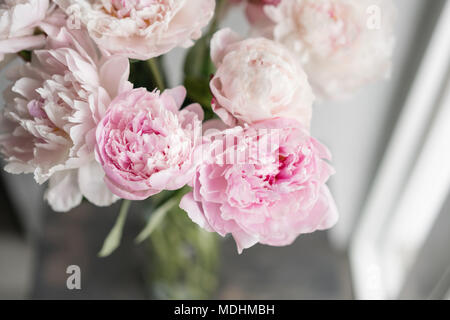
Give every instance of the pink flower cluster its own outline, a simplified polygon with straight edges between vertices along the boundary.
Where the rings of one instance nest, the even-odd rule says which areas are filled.
[[[243,39],[228,28],[215,32],[210,45],[211,60],[217,69],[208,84],[213,96],[211,107],[217,117],[202,128],[203,110],[199,104],[183,105],[187,92],[182,86],[160,91],[134,87],[128,80],[130,73],[130,58],[144,60],[164,54],[176,47],[190,45],[201,36],[201,29],[209,23],[214,13],[215,0],[111,0],[7,0],[0,7],[0,56],[33,48],[31,60],[10,70],[11,85],[4,95],[5,105],[1,112],[0,150],[7,163],[5,169],[12,173],[33,173],[37,183],[49,182],[45,197],[55,211],[68,211],[81,203],[83,197],[98,206],[108,206],[118,199],[143,200],[164,190],[176,190],[188,185],[193,189],[182,198],[180,206],[199,227],[223,236],[230,234],[235,238],[239,253],[257,243],[278,246],[289,245],[301,234],[330,228],[337,222],[338,214],[334,201],[326,184],[334,171],[330,164],[331,154],[327,148],[311,136],[310,129],[315,93],[340,91],[355,86],[360,79],[346,79],[340,68],[347,64],[341,50],[356,47],[373,38],[365,36],[355,15],[360,7],[349,0],[330,1],[322,0],[248,0],[246,13],[259,31],[259,37]],[[372,60],[379,69],[387,69],[388,48]],[[368,65],[355,58],[355,67],[370,71]],[[317,86],[329,76],[331,82],[321,91]],[[333,68],[321,69],[331,61],[338,63]],[[324,18],[322,22],[311,21],[311,16]],[[326,32],[317,32],[324,20]]]
[[[195,178],[192,183],[193,191],[184,196],[180,204],[192,220],[206,230],[216,232],[223,236],[230,233],[235,239],[239,252],[257,243],[279,246],[291,244],[298,235],[332,227],[337,222],[338,214],[334,201],[325,183],[334,172],[327,162],[331,157],[328,149],[311,137],[309,131],[314,96],[302,67],[284,47],[268,39],[259,38],[242,40],[230,30],[225,29],[216,33],[211,42],[211,55],[217,70],[209,85],[214,96],[212,107],[223,121],[232,128],[204,135],[202,149],[202,159],[197,166]]]
[[[41,184],[49,180],[49,186],[44,196],[55,211],[66,211],[80,204],[83,196],[96,205],[106,206],[119,199],[108,190],[103,182],[103,171],[94,158],[95,140],[95,130],[98,122],[102,119],[111,100],[119,93],[129,90],[132,86],[127,80],[129,72],[129,64],[126,58],[115,56],[105,56],[100,54],[91,40],[83,30],[71,30],[64,27],[61,12],[55,12],[50,18],[51,23],[41,26],[48,36],[44,49],[34,51],[31,62],[19,66],[8,73],[13,85],[4,93],[5,106],[2,111],[1,118],[2,135],[0,135],[0,150],[8,163],[5,169],[12,173],[34,173],[35,181]]]
[[[193,40],[200,38],[202,28],[208,24],[214,14],[215,0],[126,0],[54,0],[62,9],[86,27],[91,36],[103,50],[116,54],[124,55],[130,58],[144,60],[164,54],[178,46],[187,47],[193,44]]]
[[[206,136],[204,150],[211,157],[206,157],[198,167],[193,185],[193,191],[185,196],[180,203],[181,208],[187,211],[190,218],[204,229],[216,232],[223,236],[230,232],[236,241],[239,252],[257,243],[279,246],[287,245],[293,242],[298,235],[329,228],[335,224],[338,216],[334,202],[325,183],[334,171],[326,161],[330,159],[330,153],[322,144],[310,137],[307,131],[297,121],[284,118],[277,118],[259,122],[251,126],[237,127],[214,134],[214,138]],[[230,154],[235,154],[234,159],[229,159]]]
[[[284,45],[291,50],[302,63],[317,96],[328,99],[345,97],[370,82],[383,77],[389,77],[395,40],[393,29],[396,11],[392,0],[282,0],[276,5],[260,3],[256,6],[249,3],[247,10],[247,16],[253,27],[253,34],[263,35]]]
[[[142,199],[164,189],[176,189],[185,185],[193,177],[192,150],[201,136],[202,109],[195,104],[181,111],[178,110],[186,94],[184,88],[169,90],[161,94],[140,89],[132,90],[133,84],[128,81],[129,69],[128,57],[145,59],[165,53],[176,46],[189,44],[201,35],[201,28],[207,24],[213,15],[215,1],[209,0],[183,1],[92,1],[6,0],[0,7],[0,57],[27,49],[33,49],[31,61],[8,70],[11,86],[4,93],[5,106],[1,111],[0,151],[7,163],[5,170],[11,173],[33,173],[37,184],[49,183],[44,197],[55,211],[68,211],[81,203],[83,197],[98,206],[109,206],[119,198]],[[115,29],[100,28],[100,22],[108,22],[108,26]]]

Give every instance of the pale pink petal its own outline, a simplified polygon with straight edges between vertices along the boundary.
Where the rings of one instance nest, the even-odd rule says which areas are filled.
[[[201,37],[202,30],[210,21],[214,13],[215,0],[175,1],[160,2],[148,1],[116,1],[113,7],[109,1],[71,0],[54,0],[66,13],[70,13],[87,29],[102,51],[125,56],[134,59],[147,60],[164,54],[176,47],[185,47],[193,44],[193,41]],[[75,13],[70,9],[75,5],[77,9]]]
[[[129,191],[127,190],[118,185],[106,177],[105,176],[104,180],[110,191],[119,197],[124,199],[133,200],[144,200],[151,196],[160,192],[160,190],[156,190],[150,189],[143,191],[135,191],[137,190]]]
[[[186,108],[182,109],[185,110],[189,113],[196,116],[198,120],[203,121],[204,117],[204,114],[203,109],[200,104],[196,103],[184,107]],[[189,120],[191,120],[190,118]]]
[[[237,33],[228,28],[220,30],[214,34],[211,40],[211,58],[213,62],[216,66],[220,66],[223,59],[227,52],[227,47],[234,43],[238,42],[241,38]]]
[[[182,105],[185,99],[186,95],[186,90],[183,86],[179,86],[171,89],[167,89],[162,93],[161,98],[164,99],[164,97],[169,96],[173,98],[175,102],[177,107],[180,108]]]
[[[82,195],[78,186],[78,179],[76,170],[72,170],[68,171],[64,171],[55,173],[50,179],[48,187],[44,195],[44,199],[46,199],[51,207],[55,211],[62,212],[66,212],[79,205],[82,199]]]
[[[247,16],[252,26],[252,35],[260,35],[269,38],[287,47],[303,65],[316,96],[321,99],[341,99],[346,98],[365,85],[375,80],[388,78],[391,68],[395,42],[394,29],[397,13],[394,0],[312,0],[286,1],[282,0],[278,5],[263,5],[249,4]],[[368,8],[374,5],[382,12],[383,22],[375,29],[367,26]]]
[[[327,207],[327,208],[324,214],[324,218],[320,223],[318,227],[319,230],[325,230],[333,227],[337,222],[339,218],[339,215],[337,207],[333,197],[330,192],[328,188],[329,187],[324,186],[322,190],[321,199],[318,201],[323,205]]]
[[[36,36],[29,36],[0,40],[0,53],[14,53],[18,52],[22,50],[29,50],[43,47],[45,43],[45,35],[38,35]]]
[[[78,171],[78,181],[80,190],[83,196],[87,198],[90,202],[98,206],[108,206],[112,204],[119,199],[119,198],[112,193],[107,187],[104,182],[104,172],[101,166],[95,161],[91,161],[91,162],[81,167]]]
[[[183,197],[180,202],[179,207],[187,212],[191,220],[202,228],[210,232],[213,232],[213,230],[208,223],[203,213],[199,203],[194,200],[192,192],[191,192],[183,196]]]
[[[212,119],[203,123],[203,132],[207,134],[208,130],[214,130],[215,132],[224,130],[228,128],[228,126],[222,121],[218,119]]]
[[[124,88],[124,84],[128,84],[129,70],[129,61],[125,57],[119,56],[114,56],[107,58],[106,62],[101,66],[99,76],[103,87],[104,87],[111,97],[114,97],[123,92],[127,89],[131,89],[129,86]]]
[[[211,44],[212,57],[217,70],[210,82],[210,87],[213,97],[211,105],[213,110],[227,125],[232,126],[239,124],[250,124],[278,117],[291,118],[302,124],[305,128],[309,129],[312,113],[312,105],[314,101],[314,96],[306,74],[299,60],[283,45],[265,38],[249,38],[241,40],[227,28],[217,32],[213,37]]]
[[[236,243],[238,252],[240,254],[242,253],[244,249],[247,249],[258,243],[258,238],[252,236],[248,234],[241,230],[237,230],[232,233],[234,239]]]

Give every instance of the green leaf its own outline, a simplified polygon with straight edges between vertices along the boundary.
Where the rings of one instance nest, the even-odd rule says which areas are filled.
[[[209,84],[211,76],[215,71],[215,67],[210,58],[210,48],[211,32],[208,32],[206,35],[199,39],[191,49],[187,53],[184,64],[184,85],[187,90],[188,99],[185,103],[199,102],[205,111],[210,109],[212,95],[209,88]]]
[[[151,91],[157,88],[161,88],[164,89],[166,80],[166,77],[163,71],[162,66],[162,61],[163,57],[161,55],[160,57],[151,59],[147,61],[143,61],[135,60],[130,63],[130,72],[129,81],[133,83],[135,89],[141,87],[148,89],[146,90]]]
[[[219,28],[220,20],[222,20],[226,10],[227,4],[227,0],[217,0],[215,13],[207,31],[204,36],[197,40],[194,46],[190,48],[187,54],[184,65],[184,72],[186,77],[191,78],[206,78],[209,83],[209,76],[215,72],[215,67],[210,58],[210,42],[213,35]]]
[[[158,58],[155,58],[147,60],[147,63],[151,72],[153,78],[158,88],[161,92],[165,90],[165,82],[164,77],[161,71],[162,68],[160,66],[161,63],[156,59]]]
[[[151,216],[147,224],[137,237],[136,236],[135,242],[140,243],[150,236],[152,233],[161,222],[167,213],[175,206],[179,203],[180,197],[173,197],[164,203],[164,204],[157,208],[155,212]]]
[[[207,34],[197,41],[195,45],[189,50],[185,60],[184,68],[184,72],[187,77],[205,77],[209,78],[210,74],[214,73],[215,69],[210,57],[210,45],[211,35]]]
[[[31,51],[25,50],[21,50],[23,51],[18,52],[18,54],[24,61],[29,62],[31,61],[31,57],[32,57]]]
[[[184,84],[187,90],[187,93],[190,100],[200,103],[204,108],[209,108],[211,104],[212,95],[209,88],[209,77],[206,78],[202,77],[192,77],[186,76]]]
[[[106,257],[110,255],[120,244],[123,229],[126,219],[128,211],[131,201],[129,200],[123,200],[119,214],[114,226],[111,230],[105,240],[102,248],[98,255],[100,257]]]

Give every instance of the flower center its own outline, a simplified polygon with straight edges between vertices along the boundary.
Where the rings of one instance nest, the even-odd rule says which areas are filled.
[[[42,98],[38,98],[40,99],[35,99],[30,101],[27,105],[28,110],[30,115],[35,118],[43,119],[47,119],[48,117],[44,109],[43,110],[44,103],[44,99]]]
[[[101,0],[101,4],[105,12],[120,19],[126,18],[139,19],[137,18],[144,20],[149,26],[156,21],[162,21],[165,13],[172,5],[173,0]]]

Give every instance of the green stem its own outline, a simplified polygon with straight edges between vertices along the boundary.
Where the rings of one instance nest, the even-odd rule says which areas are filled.
[[[19,57],[23,59],[26,62],[30,62],[31,60],[31,51],[21,50],[23,51],[21,51],[17,53]]]
[[[165,86],[163,78],[161,73],[159,69],[158,63],[156,59],[157,58],[154,58],[147,61],[147,62],[150,68],[150,70],[153,76],[158,88],[161,92],[165,90]]]
[[[123,215],[124,217],[125,218],[126,218],[129,208],[131,204],[131,200],[123,199],[121,205],[120,211],[119,212],[119,216]]]
[[[217,3],[215,13],[209,29],[208,32],[208,36],[211,37],[217,30],[219,26],[220,21],[223,17],[223,11],[226,7],[226,3],[227,4],[225,0],[218,0]]]
[[[130,200],[123,200],[121,206],[118,217],[113,228],[111,230],[104,242],[103,246],[101,250],[98,255],[101,257],[106,257],[110,255],[120,244],[122,233],[123,227],[125,223],[127,216],[128,210],[130,206],[131,202]]]
[[[176,197],[171,199],[167,201],[162,205],[153,213],[148,222],[146,226],[140,233],[135,240],[136,243],[140,243],[150,236],[152,233],[158,226],[170,210],[179,203],[180,200]]]

